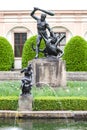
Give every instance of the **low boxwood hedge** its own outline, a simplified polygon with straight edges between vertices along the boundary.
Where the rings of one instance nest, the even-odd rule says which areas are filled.
[[[0,97],[0,110],[17,110],[18,104],[18,97]]]
[[[87,110],[87,98],[85,97],[80,98],[78,97],[37,97],[39,98],[35,98],[34,101],[33,110],[38,110],[36,111],[43,110]]]
[[[34,97],[33,104],[33,110],[37,111],[44,110],[42,111],[51,110],[87,110],[87,97],[80,97],[82,98],[76,97],[36,97],[35,99]],[[18,97],[0,97],[0,110],[17,110],[18,108]]]

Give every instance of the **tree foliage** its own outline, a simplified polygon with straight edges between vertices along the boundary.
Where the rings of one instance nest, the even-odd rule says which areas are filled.
[[[74,36],[76,37],[72,37],[66,45],[64,49],[64,54],[63,58],[66,62],[66,70],[69,71],[87,71],[87,43],[83,38],[79,36]]]
[[[26,67],[28,65],[28,61],[29,61],[35,58],[36,53],[32,48],[32,43],[36,49],[36,40],[37,36],[35,36],[37,35],[33,36],[26,40],[26,41],[23,48],[22,57],[22,68]],[[40,48],[44,48],[45,44],[43,40],[42,39],[40,46]],[[43,54],[41,53],[39,53],[39,57],[43,57]]]
[[[11,45],[7,39],[1,36],[0,37],[0,71],[4,71],[11,70],[12,66],[13,68],[14,61],[14,57],[13,50]]]

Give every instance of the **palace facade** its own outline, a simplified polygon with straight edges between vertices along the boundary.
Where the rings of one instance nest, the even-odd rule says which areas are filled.
[[[30,37],[37,34],[37,28],[36,21],[30,16],[31,10],[21,10],[19,11],[12,10],[8,11],[0,11],[0,36],[2,36],[8,39],[8,40],[11,44],[14,51],[15,59],[15,66],[14,64],[15,69],[21,69],[21,59],[23,46],[25,41]],[[60,44],[60,47],[63,49],[68,40],[73,36],[79,35],[80,36],[81,36],[87,40],[87,10],[53,10],[53,11],[55,15],[53,16],[51,16],[47,15],[46,21],[49,23],[50,27],[54,32],[59,33],[63,33],[67,36],[66,37]],[[41,12],[37,12],[38,17],[39,17]]]

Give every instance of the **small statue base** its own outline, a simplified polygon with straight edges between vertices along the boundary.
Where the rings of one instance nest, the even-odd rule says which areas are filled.
[[[31,94],[28,94],[24,95],[20,95],[18,103],[19,108],[17,109],[20,111],[32,111],[32,107],[33,97]]]

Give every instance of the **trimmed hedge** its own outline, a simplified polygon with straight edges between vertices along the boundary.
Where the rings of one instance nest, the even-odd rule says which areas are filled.
[[[28,64],[28,60],[29,61],[35,58],[36,53],[32,48],[32,44],[34,44],[35,49],[36,47],[36,41],[37,35],[33,36],[26,40],[26,41],[23,48],[22,57],[22,68],[27,67]],[[44,40],[42,40],[40,45],[40,49],[41,47],[43,49],[45,45]],[[39,57],[43,57],[43,54],[41,53],[39,53]]]
[[[4,71],[11,70],[14,64],[14,56],[12,47],[8,40],[5,38],[0,36],[0,71]]]
[[[67,61],[66,62],[66,70],[69,71],[87,71],[87,43],[83,38],[79,36],[74,36],[76,37],[72,37],[66,45],[64,49],[64,53],[63,60]]]
[[[81,97],[83,98],[75,97],[53,97],[49,96],[51,97],[40,97],[34,98],[33,103],[33,110],[39,111],[41,110],[45,111],[46,110],[87,110],[87,97]],[[17,110],[18,108],[18,97],[0,97],[0,110]]]
[[[17,110],[18,104],[18,97],[0,97],[0,110]]]
[[[36,111],[45,110],[87,110],[87,98],[85,97],[81,98],[77,97],[37,97],[39,98],[35,98],[34,101],[33,110],[38,110]]]

